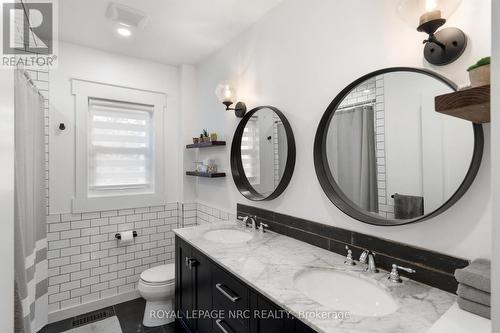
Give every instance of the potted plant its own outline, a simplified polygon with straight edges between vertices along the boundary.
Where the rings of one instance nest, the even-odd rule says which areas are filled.
[[[490,84],[490,61],[491,61],[490,57],[486,57],[481,59],[476,63],[468,68],[469,75],[472,87],[476,87]]]
[[[210,142],[210,137],[207,129],[203,129],[201,136],[201,137],[204,143],[205,142]]]
[[[192,138],[193,140],[193,144],[198,144],[200,141],[198,137],[194,137]]]
[[[215,133],[211,133],[210,136],[210,138],[212,142],[215,141],[217,141],[218,136],[217,133],[213,132]]]

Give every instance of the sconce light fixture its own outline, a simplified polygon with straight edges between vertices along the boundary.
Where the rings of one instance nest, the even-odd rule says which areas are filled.
[[[215,93],[219,101],[226,106],[226,111],[235,111],[235,115],[240,118],[244,116],[247,110],[245,103],[241,102],[237,102],[234,108],[230,107],[236,102],[237,98],[237,92],[233,84],[229,81],[224,81],[219,83],[216,88]]]
[[[450,64],[460,57],[466,49],[467,43],[467,37],[463,31],[457,28],[450,27],[438,30],[454,12],[460,4],[462,0],[400,0],[398,7],[398,13],[407,23],[421,32],[427,33],[428,37],[424,42],[425,46],[424,51],[424,57],[431,64],[439,66]]]

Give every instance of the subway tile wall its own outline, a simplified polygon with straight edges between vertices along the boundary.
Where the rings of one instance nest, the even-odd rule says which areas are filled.
[[[200,203],[196,203],[196,224],[200,225],[202,224],[220,222],[236,221],[236,213],[232,213]]]
[[[48,228],[49,298],[49,311],[52,312],[135,290],[141,272],[153,266],[174,262],[174,235],[172,230],[180,226],[179,203],[166,204],[168,205],[129,209],[104,211],[79,214],[56,214],[47,216]],[[122,245],[115,237],[116,232],[136,230],[138,235],[130,245]]]

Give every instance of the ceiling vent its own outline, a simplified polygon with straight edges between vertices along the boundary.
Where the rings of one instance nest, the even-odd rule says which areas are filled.
[[[148,19],[147,15],[143,12],[137,9],[120,4],[111,2],[108,7],[106,13],[106,17],[111,20],[119,24],[134,28],[143,28],[146,24]]]

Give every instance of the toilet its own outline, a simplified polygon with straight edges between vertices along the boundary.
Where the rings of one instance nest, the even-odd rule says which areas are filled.
[[[138,289],[140,294],[146,301],[146,305],[143,320],[143,325],[147,327],[152,327],[164,325],[174,321],[173,309],[173,305],[175,289],[175,268],[174,264],[167,264],[150,268],[142,272],[138,284]]]

